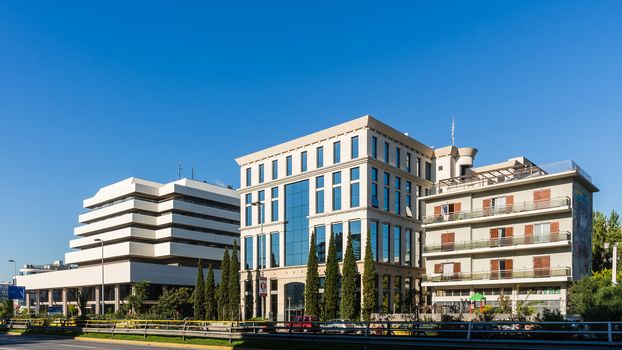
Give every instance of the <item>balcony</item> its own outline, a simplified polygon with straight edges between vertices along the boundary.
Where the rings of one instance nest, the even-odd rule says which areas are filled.
[[[571,202],[569,197],[559,197],[551,199],[539,201],[526,202],[497,207],[483,208],[449,213],[445,214],[428,216],[424,217],[423,221],[423,225],[457,221],[471,219],[489,217],[499,215],[527,212],[537,210],[557,208],[570,206]]]
[[[492,280],[522,279],[527,278],[538,278],[561,277],[566,277],[570,276],[570,267],[557,267],[555,268],[541,268],[521,269],[505,270],[476,272],[463,272],[444,275],[438,275],[434,276],[426,275],[424,277],[424,282],[450,282],[469,281]]]
[[[428,245],[424,246],[424,253],[431,253],[446,252],[461,251],[485,248],[491,248],[508,247],[522,245],[527,245],[558,242],[570,240],[570,232],[564,230],[563,232],[551,233],[540,235],[534,235],[516,236],[493,239],[471,241],[454,243],[454,242],[442,244]]]

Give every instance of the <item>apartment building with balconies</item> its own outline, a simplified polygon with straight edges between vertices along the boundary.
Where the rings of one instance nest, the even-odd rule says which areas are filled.
[[[202,259],[204,266],[212,265],[217,279],[220,279],[220,267],[224,249],[231,249],[235,241],[239,241],[239,197],[235,190],[189,179],[183,179],[165,184],[134,178],[129,178],[102,188],[93,196],[83,201],[86,212],[79,215],[80,226],[74,229],[75,238],[68,243],[72,251],[65,254],[65,262],[75,268],[36,274],[18,276],[18,284],[26,287],[26,305],[37,310],[55,310],[67,314],[67,306],[76,303],[77,289],[88,296],[89,306],[93,312],[99,313],[102,297],[107,312],[119,310],[121,303],[131,292],[131,284],[140,281],[149,281],[149,299],[152,304],[166,287],[194,286],[198,259]],[[101,295],[102,273],[102,258],[103,266],[104,296]]]
[[[592,184],[590,176],[572,161],[543,165],[537,165],[522,156],[497,164],[467,169],[464,175],[437,180],[429,195],[421,198],[425,211],[423,222],[425,241],[423,250],[426,272],[422,285],[427,289],[428,300],[438,312],[449,313],[469,312],[468,298],[476,292],[485,295],[487,304],[498,305],[501,296],[510,297],[514,309],[518,302],[533,301],[538,312],[545,308],[560,310],[564,314],[567,308],[567,289],[570,282],[591,274],[592,194],[599,190]],[[443,166],[442,162],[436,162],[437,167]]]
[[[241,234],[242,305],[244,317],[261,316],[284,320],[304,311],[304,287],[311,232],[315,231],[322,294],[325,264],[328,244],[331,234],[336,241],[338,261],[345,255],[348,234],[351,235],[359,274],[363,273],[364,249],[369,231],[377,274],[378,311],[402,313],[415,304],[422,270],[420,259],[420,235],[421,229],[417,199],[433,186],[433,149],[370,116],[365,116],[324,130],[235,159],[240,166]]]

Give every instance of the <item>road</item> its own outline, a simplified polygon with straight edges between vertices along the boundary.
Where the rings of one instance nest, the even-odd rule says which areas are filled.
[[[93,342],[80,340],[76,340],[69,338],[29,335],[25,336],[21,335],[8,335],[0,333],[0,350],[49,350],[51,349],[58,350],[133,350],[144,349],[145,345],[133,345],[117,343],[109,343]],[[175,348],[157,345],[153,349],[174,349],[178,350],[180,348]]]

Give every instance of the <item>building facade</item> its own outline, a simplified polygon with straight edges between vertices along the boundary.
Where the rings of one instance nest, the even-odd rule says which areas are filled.
[[[377,275],[378,312],[408,312],[416,302],[421,273],[420,247],[421,241],[420,209],[417,204],[419,197],[433,186],[433,149],[369,116],[365,116],[267,149],[238,158],[241,174],[240,202],[241,210],[241,276],[242,304],[245,317],[262,316],[280,320],[285,320],[304,311],[304,287],[311,232],[315,232],[322,292],[328,242],[332,234],[336,241],[338,260],[342,262],[348,235],[352,237],[359,275],[363,273],[364,249],[369,231]]]
[[[202,259],[204,266],[212,265],[215,270],[216,280],[220,278],[220,266],[225,248],[231,249],[235,241],[239,240],[239,196],[234,190],[188,179],[183,179],[165,184],[130,178],[100,189],[93,197],[84,200],[84,207],[88,210],[79,216],[80,225],[74,229],[75,238],[69,244],[73,251],[66,253],[65,262],[76,267],[70,269],[18,276],[18,284],[26,287],[27,295],[26,305],[37,310],[43,310],[53,308],[67,314],[68,305],[75,303],[77,289],[88,295],[90,309],[96,313],[100,313],[103,256],[104,301],[107,312],[119,310],[121,303],[131,292],[131,282],[149,281],[149,299],[156,300],[165,287],[194,286],[198,259]]]
[[[567,290],[569,283],[591,273],[592,193],[598,191],[587,174],[572,161],[539,166],[520,156],[502,163],[465,170],[462,176],[439,179],[428,195],[420,198],[425,207],[423,226],[425,233],[425,244],[423,250],[426,274],[422,283],[429,293],[428,300],[439,313],[469,313],[469,297],[476,293],[484,294],[487,305],[497,305],[508,297],[514,311],[518,303],[532,302],[539,313],[546,308],[559,310],[565,314],[567,307]],[[438,157],[435,165],[439,173],[447,164]]]

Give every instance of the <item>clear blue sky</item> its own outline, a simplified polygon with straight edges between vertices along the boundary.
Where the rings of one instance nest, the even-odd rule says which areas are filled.
[[[595,196],[595,210],[620,210],[620,141],[622,97],[622,1],[508,1],[350,2],[288,1],[218,2],[103,1],[13,1],[0,2],[0,239],[0,280],[8,280],[13,268],[5,259],[16,258],[19,263],[46,263],[64,256],[84,198],[91,196],[100,187],[131,176],[164,182],[177,178],[177,161],[183,161],[187,176],[193,164],[198,178],[239,186],[235,157],[369,113],[427,144],[439,147],[450,143],[450,114],[456,114],[456,144],[479,148],[478,165],[523,155],[540,164],[573,158],[590,173],[601,192]]]

